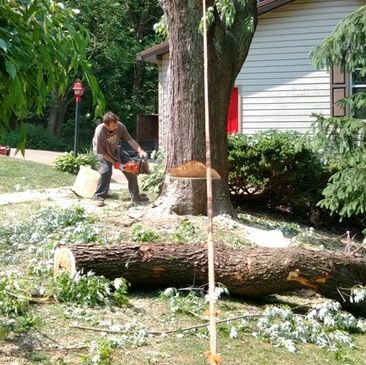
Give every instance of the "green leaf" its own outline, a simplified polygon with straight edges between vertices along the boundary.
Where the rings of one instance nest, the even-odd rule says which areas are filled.
[[[17,74],[16,68],[14,64],[8,61],[5,62],[6,70],[12,79],[14,79],[16,76],[16,72]]]
[[[7,42],[1,38],[0,39],[0,48],[4,50],[6,52],[8,47],[7,46]]]

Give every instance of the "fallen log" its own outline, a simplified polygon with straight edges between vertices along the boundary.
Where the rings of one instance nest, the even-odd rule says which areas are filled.
[[[218,244],[215,249],[215,269],[216,281],[224,284],[232,295],[250,298],[256,298],[271,294],[302,288],[309,288],[329,298],[339,301],[345,309],[366,315],[366,303],[353,303],[349,301],[351,288],[357,285],[366,286],[366,259],[325,250],[319,251],[296,248],[277,248],[235,249]],[[158,288],[173,287],[183,287],[189,285],[199,286],[207,283],[207,250],[205,245],[175,244],[126,244],[106,246],[77,244],[69,246],[60,245],[55,249],[54,264],[55,275],[63,269],[73,275],[76,271],[93,272],[111,279],[123,277],[131,283],[132,287]]]

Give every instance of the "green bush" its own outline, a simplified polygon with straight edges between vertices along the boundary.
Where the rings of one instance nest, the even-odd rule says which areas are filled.
[[[156,193],[160,195],[163,184],[165,175],[165,166],[163,162],[164,156],[163,152],[160,150],[156,151],[152,151],[151,158],[156,162],[153,167],[153,170],[148,173],[150,174],[143,175],[141,179],[140,186],[141,190],[146,191],[152,193]]]
[[[80,116],[79,135],[79,151],[90,149],[96,125],[97,124],[88,117],[82,115]],[[74,144],[75,128],[75,118],[66,119],[65,120],[60,131],[60,139],[67,145],[72,146],[67,150],[71,150]]]
[[[26,148],[33,149],[55,151],[65,151],[67,148],[66,144],[61,140],[50,133],[42,127],[36,125],[30,124],[24,124],[26,135]],[[18,128],[17,130],[11,131],[5,134],[0,137],[0,144],[7,145],[16,148],[20,140],[20,129]]]
[[[69,152],[55,159],[55,168],[59,170],[64,172],[68,172],[73,174],[77,174],[81,165],[89,166],[93,169],[97,169],[99,161],[94,153],[90,152],[83,154],[79,155],[75,157],[74,152]]]
[[[229,137],[229,187],[234,200],[238,203],[253,201],[256,205],[260,203],[267,207],[274,208],[283,207],[287,210],[299,214],[306,214],[315,208],[317,203],[321,198],[321,192],[324,188],[330,174],[321,161],[319,155],[313,152],[304,137],[297,133],[291,132],[267,131],[251,135],[236,135]]]

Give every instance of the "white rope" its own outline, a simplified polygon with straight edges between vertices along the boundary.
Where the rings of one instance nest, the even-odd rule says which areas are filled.
[[[209,297],[209,324],[210,346],[209,360],[211,364],[217,364],[216,360],[217,352],[216,314],[215,282],[214,257],[213,226],[213,212],[212,189],[211,153],[210,140],[209,102],[208,87],[208,66],[207,43],[206,5],[204,0],[203,1],[203,23],[204,63],[204,91],[205,113],[206,154],[206,170],[207,194],[208,240],[207,238],[208,252],[208,275],[209,289],[208,293]]]

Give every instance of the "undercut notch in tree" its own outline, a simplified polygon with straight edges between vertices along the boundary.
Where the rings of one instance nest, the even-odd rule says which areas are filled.
[[[366,302],[354,303],[350,301],[350,289],[356,285],[366,286],[366,259],[328,251],[283,248],[277,249],[264,248],[248,249],[235,249],[222,245],[215,247],[215,268],[216,282],[224,284],[232,295],[248,298],[257,298],[276,293],[302,288],[312,289],[325,297],[339,301],[345,309],[366,316]],[[78,271],[93,272],[111,279],[123,277],[130,282],[133,288],[151,288],[184,287],[188,285],[200,286],[207,283],[207,249],[205,245],[181,244],[124,244],[107,246],[78,244],[67,246],[59,244],[55,251],[54,262],[54,272],[66,271],[73,275]]]

